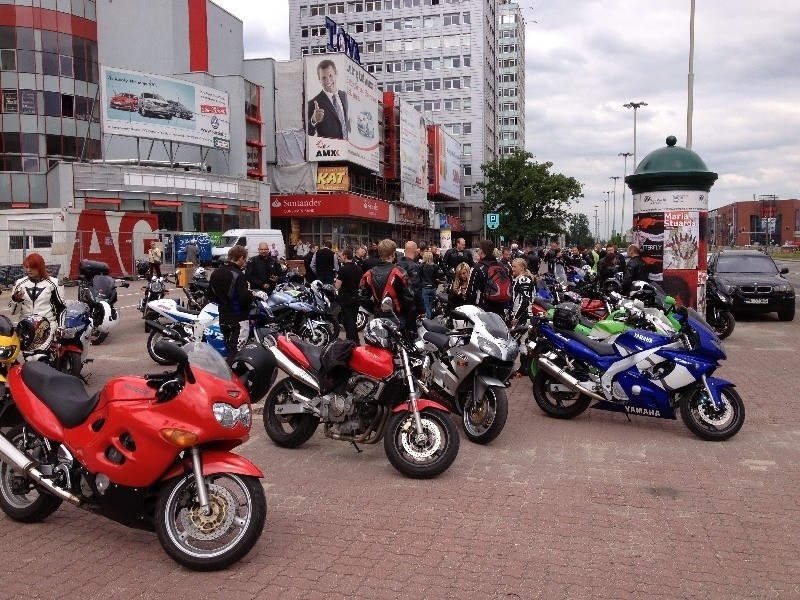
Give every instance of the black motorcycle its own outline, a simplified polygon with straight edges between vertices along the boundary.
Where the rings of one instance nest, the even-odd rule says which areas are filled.
[[[735,320],[731,311],[733,304],[732,297],[709,279],[706,289],[706,307],[705,318],[707,323],[714,331],[720,339],[725,339],[733,332],[735,325]]]
[[[209,302],[208,297],[209,282],[206,277],[206,271],[202,266],[196,269],[191,281],[183,289],[187,299],[187,308],[199,311]]]
[[[137,309],[142,313],[142,317],[145,321],[145,331],[150,333],[150,327],[146,322],[150,320],[155,321],[159,320],[159,315],[147,307],[148,303],[155,300],[159,300],[165,297],[168,293],[166,285],[166,279],[162,277],[157,277],[153,276],[149,281],[147,285],[142,287],[143,297],[139,302]]]
[[[107,264],[99,261],[84,260],[79,263],[79,277],[78,300],[88,305],[90,309],[93,327],[89,340],[92,345],[98,345],[104,342],[108,335],[113,322],[119,320],[119,313],[115,306],[118,298],[117,287],[130,287],[127,281],[115,279],[109,276],[110,271]]]

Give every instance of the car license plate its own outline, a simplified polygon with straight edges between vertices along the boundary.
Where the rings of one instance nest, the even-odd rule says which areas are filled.
[[[768,304],[769,300],[768,298],[751,298],[749,299],[745,299],[745,303],[748,304]]]

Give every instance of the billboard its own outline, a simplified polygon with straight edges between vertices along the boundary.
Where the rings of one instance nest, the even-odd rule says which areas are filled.
[[[428,150],[426,126],[422,114],[408,102],[398,98],[400,118],[400,164],[401,200],[416,207],[428,208]]]
[[[438,125],[429,127],[429,141],[433,146],[433,164],[429,166],[431,177],[429,177],[430,193],[443,195],[457,200],[461,199],[461,161],[462,151],[461,144]]]
[[[163,140],[222,149],[230,150],[230,113],[227,93],[181,80],[157,75],[108,67],[101,67],[101,96],[102,100],[101,123],[104,134],[118,135]]]
[[[380,132],[378,91],[377,80],[344,54],[334,54],[305,56],[305,122],[308,144],[308,161],[313,162],[349,162],[360,165],[372,171],[378,171],[380,158],[379,150]]]
[[[349,174],[348,167],[344,166],[319,166],[317,171],[316,186],[317,191],[349,191]]]

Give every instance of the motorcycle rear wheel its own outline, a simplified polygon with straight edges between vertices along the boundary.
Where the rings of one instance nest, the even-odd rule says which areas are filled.
[[[423,439],[417,441],[414,419],[411,413],[404,411],[393,414],[389,419],[384,438],[384,449],[391,464],[405,476],[416,479],[427,479],[435,477],[447,470],[457,457],[460,441],[458,430],[449,415],[443,411],[429,408],[422,411],[420,417],[425,434]]]
[[[276,445],[286,448],[297,448],[312,437],[319,423],[319,418],[311,414],[305,413],[301,414],[277,415],[275,411],[276,406],[296,403],[292,396],[292,391],[296,391],[306,397],[311,398],[316,394],[313,390],[289,378],[285,378],[273,386],[266,398],[263,410],[263,422],[266,433]]]
[[[732,387],[726,387],[719,391],[724,408],[718,412],[708,398],[704,386],[699,386],[691,397],[685,400],[681,401],[680,408],[681,417],[687,427],[693,434],[702,439],[712,441],[720,441],[728,439],[735,435],[741,428],[745,419],[745,408],[739,393]]]
[[[83,363],[81,356],[79,354],[72,352],[66,352],[60,357],[56,359],[55,368],[60,372],[77,377],[80,377],[82,369]]]
[[[159,330],[152,330],[147,340],[147,350],[150,357],[157,363],[165,366],[174,365],[175,363],[159,355],[154,348],[157,342],[164,341],[181,346],[185,344],[173,339],[165,336]]]
[[[53,513],[61,506],[62,500],[36,488],[34,484],[24,476],[20,475],[4,462],[0,462],[0,509],[9,517],[17,522],[31,523],[40,522]],[[23,425],[16,425],[9,430],[6,437],[19,449],[26,453]],[[34,437],[29,432],[27,437]]]
[[[552,390],[550,386],[559,384],[557,379],[542,369],[537,369],[533,385],[533,391],[535,400],[540,409],[549,416],[560,419],[570,419],[579,415],[589,407],[591,400],[588,396],[572,391],[567,392]]]
[[[158,537],[166,553],[179,564],[196,571],[211,571],[225,568],[244,557],[257,542],[264,528],[267,506],[263,487],[258,478],[228,473],[218,473],[205,477],[211,515],[205,515],[198,504],[194,473],[190,473],[166,483],[158,495],[155,524]]]
[[[462,422],[466,436],[470,441],[480,444],[488,444],[499,436],[503,429],[508,415],[508,399],[504,388],[487,387],[483,397],[472,403],[473,390],[467,390],[467,406],[462,415]]]

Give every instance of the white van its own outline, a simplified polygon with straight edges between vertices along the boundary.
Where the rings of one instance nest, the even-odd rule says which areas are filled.
[[[247,248],[249,258],[258,254],[258,245],[263,242],[268,244],[271,250],[273,242],[281,258],[286,256],[286,249],[284,240],[281,231],[273,229],[233,229],[225,232],[220,239],[219,245],[212,249],[212,261],[215,265],[226,261],[228,251],[235,245],[243,246]]]

